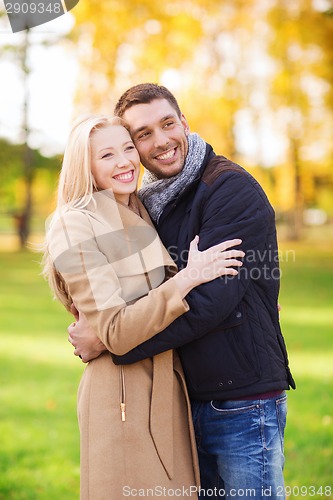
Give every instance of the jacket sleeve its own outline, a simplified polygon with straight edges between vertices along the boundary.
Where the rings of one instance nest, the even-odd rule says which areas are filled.
[[[127,304],[122,297],[122,288],[113,266],[99,248],[97,239],[87,214],[77,211],[69,211],[54,223],[48,235],[48,245],[50,254],[56,269],[62,277],[68,288],[68,292],[77,308],[86,315],[90,324],[110,352],[121,355],[160,332],[175,319],[188,310],[188,305],[182,298],[173,280],[168,280],[133,303]]]
[[[260,186],[255,187],[250,179],[243,174],[236,172],[228,172],[218,178],[211,187],[207,187],[198,214],[198,219],[201,218],[199,232],[199,249],[203,250],[222,241],[235,238],[241,238],[243,243],[239,246],[246,254],[238,275],[234,277],[222,277],[211,282],[203,284],[191,291],[186,298],[190,308],[188,312],[177,319],[162,332],[133,350],[122,357],[112,356],[115,364],[129,364],[172,348],[178,348],[209,333],[224,322],[242,300],[251,280],[256,278],[256,273],[263,273],[263,255],[269,250],[265,248],[267,232],[274,226],[274,212]],[[193,227],[194,232],[189,235],[189,239],[197,233]]]

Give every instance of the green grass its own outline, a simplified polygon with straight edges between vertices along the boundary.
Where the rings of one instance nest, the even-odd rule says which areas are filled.
[[[39,275],[38,256],[28,253],[0,253],[0,317],[0,499],[18,499],[73,500],[79,496],[79,436],[76,418],[76,393],[83,366],[73,355],[67,340],[67,326],[72,320],[59,304],[52,301],[47,285]],[[281,321],[289,352],[291,367],[297,383],[297,390],[288,392],[289,406],[285,445],[286,459],[285,473],[286,485],[295,488],[289,498],[333,498],[325,486],[333,487],[333,295],[333,257],[332,244],[321,245],[305,244],[292,245],[284,244],[281,249],[282,281],[280,301],[282,306]],[[319,487],[324,487],[321,496]]]
[[[1,314],[0,337],[0,434],[1,438],[0,451],[0,499],[30,499],[67,500],[78,498],[79,493],[79,436],[76,418],[76,393],[83,366],[73,355],[67,340],[66,326],[71,322],[71,318],[60,305],[52,301],[48,287],[39,274],[38,255],[27,253],[0,253],[0,308]]]
[[[282,306],[281,321],[288,348],[291,367],[297,384],[297,390],[289,393],[289,405],[285,445],[286,459],[285,476],[286,484],[294,488],[294,494],[290,498],[300,497],[297,487],[305,487],[314,486],[318,493],[314,496],[308,491],[304,498],[333,498],[333,334],[333,242],[321,242],[317,243],[281,245],[282,282],[280,300]],[[291,247],[294,253],[290,253]]]

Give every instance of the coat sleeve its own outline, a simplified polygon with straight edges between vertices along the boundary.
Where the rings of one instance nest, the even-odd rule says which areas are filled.
[[[267,233],[275,227],[274,220],[274,212],[260,186],[256,188],[251,180],[244,175],[236,172],[229,172],[220,177],[211,187],[207,187],[207,193],[200,208],[201,217],[199,233],[199,249],[203,250],[222,241],[235,238],[241,238],[243,242],[240,247],[246,254],[241,268],[238,275],[234,277],[226,276],[201,285],[190,292],[186,299],[190,307],[189,311],[177,319],[161,333],[136,348],[125,356],[119,357],[113,355],[113,359],[116,364],[129,364],[172,348],[178,348],[211,332],[224,322],[242,300],[252,280],[256,278],[256,273],[260,274],[261,280],[264,266],[263,255],[269,250],[265,247],[267,243]]]
[[[86,315],[90,324],[110,352],[120,355],[128,352],[136,346],[160,332],[175,319],[188,310],[188,304],[182,298],[173,280],[168,280],[133,303],[127,304],[123,298],[121,284],[113,266],[99,248],[97,239],[87,214],[79,211],[69,211],[60,218],[52,225],[48,237],[48,248],[56,270],[62,277],[68,288],[68,292],[77,308]]]

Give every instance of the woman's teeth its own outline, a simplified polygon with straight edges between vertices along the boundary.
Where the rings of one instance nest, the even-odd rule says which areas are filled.
[[[127,172],[129,173],[120,174],[113,177],[117,180],[124,181],[129,181],[133,179],[133,172]]]

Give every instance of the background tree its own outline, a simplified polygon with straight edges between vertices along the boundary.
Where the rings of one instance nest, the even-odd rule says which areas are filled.
[[[92,0],[78,3],[72,13],[75,17],[75,26],[70,35],[80,63],[80,70],[75,115],[84,112],[111,112],[118,97],[127,87],[143,81],[155,81],[166,85],[175,93],[192,129],[198,132],[219,152],[238,162],[251,171],[264,187],[281,220],[286,219],[289,224],[291,237],[298,238],[301,234],[304,210],[308,208],[323,208],[329,216],[333,216],[333,203],[331,193],[333,185],[331,132],[333,96],[332,75],[333,50],[332,45],[333,31],[332,0],[222,0],[218,3],[214,0],[167,0],[160,2],[125,0]]]
[[[8,222],[14,223],[14,227],[19,239],[21,248],[25,247],[27,243],[27,238],[30,233],[26,233],[26,226],[22,223],[21,216],[27,213],[27,196],[29,196],[28,203],[30,203],[29,210],[29,230],[31,229],[32,211],[32,199],[38,214],[36,225],[44,232],[44,228],[41,225],[50,211],[50,203],[54,206],[53,200],[57,178],[61,163],[61,158],[57,156],[51,157],[45,157],[37,150],[30,149],[30,153],[34,163],[28,165],[32,172],[27,172],[31,176],[29,180],[29,191],[27,191],[27,174],[25,167],[24,160],[26,153],[26,144],[13,144],[4,139],[0,139],[0,217],[2,229],[6,228],[9,229]]]
[[[271,100],[275,115],[285,133],[288,143],[285,160],[285,171],[291,185],[291,197],[282,203],[290,216],[290,237],[297,239],[301,236],[304,209],[308,206],[318,206],[320,186],[323,178],[327,180],[332,169],[332,148],[331,133],[333,124],[332,119],[332,49],[330,41],[333,37],[333,18],[324,11],[317,10],[310,0],[295,0],[291,2],[284,0],[275,1],[267,17],[271,30],[270,52],[274,59],[276,67],[275,75],[271,82]],[[285,186],[280,182],[282,195],[285,196]],[[278,169],[279,176],[284,169]]]
[[[78,102],[81,109],[111,110],[118,95],[129,86],[142,81],[162,82],[175,91],[192,127],[204,136],[219,151],[250,168],[264,185],[278,211],[288,214],[292,237],[299,237],[303,221],[303,212],[306,207],[325,205],[325,184],[332,179],[332,150],[329,124],[332,124],[332,19],[322,7],[330,3],[307,0],[270,0],[224,0],[220,2],[193,0],[181,2],[171,0],[161,3],[146,1],[138,3],[131,0],[99,2],[80,2],[75,12],[77,25],[75,30],[78,45],[91,50],[83,50],[83,82],[78,93]],[[333,207],[326,203],[325,210],[330,211]]]
[[[33,213],[34,197],[39,191],[41,185],[45,188],[44,180],[45,176],[41,175],[43,168],[51,168],[52,183],[47,190],[49,194],[55,183],[55,168],[59,171],[60,159],[46,158],[36,149],[31,146],[31,136],[33,132],[29,118],[31,114],[31,83],[30,79],[32,75],[31,64],[31,51],[36,46],[50,46],[59,40],[59,35],[44,38],[33,36],[33,32],[28,29],[14,36],[12,44],[2,46],[2,58],[11,62],[18,68],[21,80],[22,95],[22,107],[20,133],[18,138],[19,144],[15,145],[3,140],[1,144],[3,149],[0,153],[2,161],[0,165],[0,173],[2,180],[0,191],[2,195],[2,220],[6,219],[6,214],[11,216],[18,236],[21,248],[25,247],[31,232],[31,224]],[[8,195],[8,186],[14,187],[13,196],[9,197],[10,204],[6,207],[4,194]],[[41,176],[41,180],[36,179],[36,175]],[[0,13],[1,18],[4,13]]]

